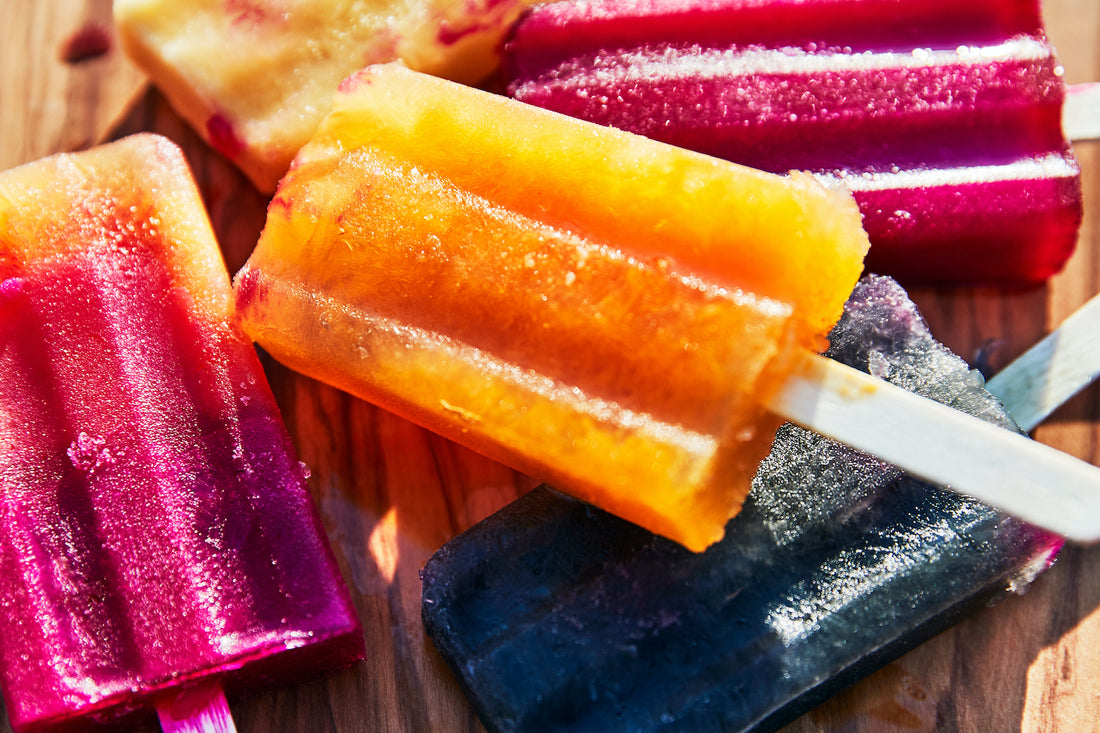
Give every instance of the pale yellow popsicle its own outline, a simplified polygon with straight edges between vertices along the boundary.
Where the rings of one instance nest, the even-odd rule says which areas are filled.
[[[335,87],[346,76],[364,65],[400,59],[410,67],[465,83],[477,83],[496,68],[503,36],[529,0],[114,0],[114,13],[124,48],[162,90],[174,107],[211,145],[235,162],[262,192],[272,192],[298,149],[306,143],[329,108]]]

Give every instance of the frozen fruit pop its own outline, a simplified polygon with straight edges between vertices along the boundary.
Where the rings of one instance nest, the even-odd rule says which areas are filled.
[[[246,332],[276,358],[511,465],[553,482],[698,550],[717,539],[771,440],[778,419],[762,418],[756,395],[771,392],[799,353],[819,349],[860,272],[867,243],[849,194],[825,189],[807,176],[777,177],[549,112],[392,65],[364,69],[344,82],[331,113],[280,184],[257,248],[236,279],[239,317]]]
[[[362,658],[363,634],[253,347],[231,323],[232,290],[199,196],[179,149],[161,137],[140,135],[84,152],[52,157],[0,174],[0,505],[0,674],[7,713],[15,731],[80,730],[158,709],[180,718],[176,698],[201,685],[236,691],[305,678]]]
[[[909,283],[1026,285],[1039,282],[1060,270],[1073,251],[1082,214],[1080,172],[1060,125],[1066,91],[1061,69],[1044,35],[1037,0],[707,0],[592,0],[535,6],[517,26],[508,45],[508,89],[519,100],[771,171],[804,170],[842,182],[855,193],[872,246],[866,263],[870,271],[889,273]]]
[[[413,68],[473,84],[497,69],[503,35],[530,0],[278,0],[115,0],[113,10],[125,50],[147,72],[177,110],[213,147],[237,164],[262,192],[270,192],[327,111],[336,86],[345,76],[367,64],[400,59]]]
[[[331,112],[280,184],[257,248],[236,279],[238,311],[245,331],[278,359],[697,550],[716,540],[742,500],[781,416],[840,439],[934,482],[996,499],[998,505],[1079,540],[1100,537],[1100,469],[812,354],[821,348],[860,270],[867,243],[850,193],[820,186],[807,174],[768,174],[390,65],[367,68],[344,81]]]
[[[758,473],[744,511],[732,520],[723,541],[697,555],[610,515],[541,487],[449,542],[430,559],[423,571],[423,617],[427,630],[489,731],[773,730],[1008,590],[1020,591],[1054,559],[1062,540],[973,501],[909,478],[871,458],[787,424]],[[1008,427],[1012,423],[964,363],[932,338],[915,308],[894,281],[876,277],[859,283],[832,338],[831,356],[858,367],[883,372],[899,384]]]

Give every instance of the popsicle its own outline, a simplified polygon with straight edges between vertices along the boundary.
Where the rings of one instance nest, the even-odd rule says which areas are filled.
[[[366,64],[400,59],[413,68],[474,84],[497,69],[503,35],[530,0],[282,0],[273,3],[256,0],[117,0],[112,7],[124,49],[164,93],[179,114],[217,150],[236,163],[261,191],[269,194],[329,108],[334,89],[344,77]]]
[[[757,475],[745,509],[731,521],[724,539],[699,555],[543,486],[445,544],[423,568],[424,625],[489,731],[567,730],[772,731],[990,601],[1010,592],[1020,592],[1054,560],[1061,539],[1007,517],[978,502],[904,476],[894,468],[795,426],[785,425]],[[1009,428],[1012,421],[964,363],[935,341],[902,289],[888,278],[868,278],[857,285],[831,341],[830,356]]]
[[[507,46],[508,92],[522,101],[767,170],[809,170],[819,177],[840,181],[853,191],[872,245],[867,261],[869,271],[891,274],[908,284],[1028,286],[1058,273],[1073,251],[1082,214],[1080,170],[1060,125],[1066,90],[1061,67],[1044,35],[1038,0],[706,0],[588,0],[559,2],[532,8],[517,26]]]
[[[944,485],[997,501],[997,505],[1078,540],[1100,538],[1100,469],[817,356],[860,270],[867,242],[849,193],[823,188],[806,175],[774,176],[390,65],[367,68],[344,81],[332,111],[279,186],[258,246],[236,279],[238,313],[244,330],[277,359],[699,551],[718,539],[746,493],[781,415]]]
[[[87,151],[56,156],[0,174],[0,503],[0,680],[14,731],[89,730],[159,712],[164,721],[203,715],[225,721],[224,695],[309,678],[364,657],[362,631],[254,349],[231,322],[232,288],[197,190],[180,151],[164,138],[142,134]]]
[[[365,69],[344,81],[330,114],[279,185],[257,248],[236,278],[238,315],[243,329],[271,355],[298,370],[351,392],[532,475],[540,476],[698,550],[715,541],[742,498],[780,420],[764,414],[757,397],[771,392],[803,351],[820,350],[860,272],[867,243],[849,194],[826,190],[807,176],[777,177],[548,112],[392,64]]]
[[[1100,378],[1100,295],[1097,295],[1066,319],[1056,330],[991,378],[987,384],[987,389],[1011,407],[1013,417],[1022,428],[1029,432],[1061,405]]]

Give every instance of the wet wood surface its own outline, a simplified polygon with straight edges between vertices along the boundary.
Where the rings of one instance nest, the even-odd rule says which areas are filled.
[[[360,666],[297,687],[264,692],[232,704],[240,731],[478,731],[482,728],[420,627],[418,571],[432,552],[455,533],[502,507],[535,482],[333,389],[265,361],[270,379],[301,457],[312,469],[310,484],[365,627],[368,660]],[[1027,593],[978,612],[788,726],[784,733],[926,731],[1100,731],[1100,547],[1070,547]],[[121,54],[110,20],[110,0],[0,0],[5,25],[0,43],[0,169],[141,130],[163,133],[186,149],[232,273],[245,261],[262,225],[266,201],[235,170],[195,136]],[[939,339],[969,360],[982,348],[994,364],[1003,364],[1035,342],[1100,289],[1100,144],[1086,143],[1076,148],[1084,172],[1086,216],[1078,251],[1064,273],[1042,288],[1019,293],[980,290],[912,292]],[[1070,83],[1100,80],[1100,5],[1093,0],[1049,0],[1043,13]],[[1064,406],[1035,433],[1036,439],[1100,464],[1100,388],[1091,389]]]

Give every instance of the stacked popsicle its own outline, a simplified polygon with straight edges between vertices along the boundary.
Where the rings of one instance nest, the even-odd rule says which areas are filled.
[[[339,386],[697,551],[716,541],[739,507],[782,415],[900,465],[935,483],[952,485],[1080,540],[1100,534],[1091,512],[1100,498],[1097,468],[810,354],[822,347],[860,271],[867,241],[850,194],[818,185],[808,175],[771,175],[390,65],[368,68],[344,81],[331,112],[280,184],[258,247],[235,280],[242,327],[277,359],[323,381]]]
[[[0,671],[6,710],[16,731],[81,729],[159,708],[167,720],[187,717],[196,686],[236,690],[300,679],[361,659],[365,651],[359,625],[253,347],[231,323],[231,286],[196,189],[179,150],[162,138],[141,135],[83,153],[56,156],[0,174],[0,540]]]
[[[509,92],[522,101],[775,172],[798,169],[843,182],[855,193],[872,244],[867,267],[912,283],[985,283],[1023,285],[1039,282],[1060,270],[1074,249],[1081,213],[1080,171],[1060,126],[1065,92],[1061,69],[1044,35],[1037,0],[712,0],[588,0],[553,3],[532,8],[515,30],[508,47]]]

